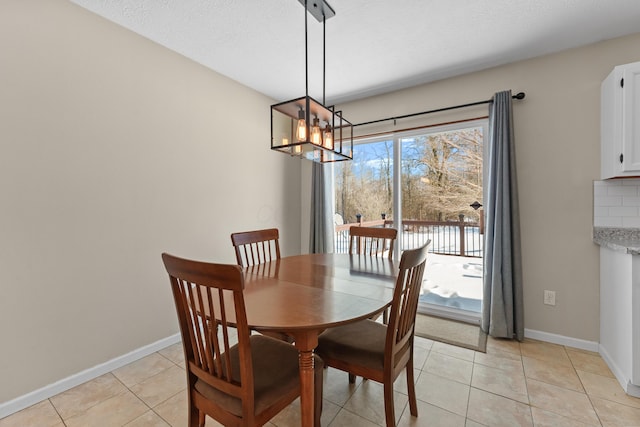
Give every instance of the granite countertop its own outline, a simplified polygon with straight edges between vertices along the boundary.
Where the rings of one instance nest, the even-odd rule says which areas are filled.
[[[601,246],[609,249],[626,253],[633,255],[640,255],[640,229],[636,228],[625,228],[603,227],[594,227],[593,232],[593,241]]]

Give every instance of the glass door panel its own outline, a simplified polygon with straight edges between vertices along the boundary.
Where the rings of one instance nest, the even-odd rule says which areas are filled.
[[[483,172],[482,167],[484,126],[466,124],[462,127],[433,129],[401,138],[402,175],[401,179],[403,228],[403,249],[416,247],[424,243],[427,239],[431,240],[430,251],[419,309],[422,312],[469,321],[477,320],[481,312],[483,267],[482,250],[482,188]]]

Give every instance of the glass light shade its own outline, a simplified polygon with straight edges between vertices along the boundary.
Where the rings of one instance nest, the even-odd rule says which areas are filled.
[[[319,124],[319,120],[316,116],[313,121],[313,125],[311,131],[311,142],[316,145],[321,145],[322,141],[322,136]]]
[[[333,150],[334,146],[333,141],[333,136],[332,132],[331,127],[328,123],[324,129],[323,136],[323,143],[324,147],[328,149]]]
[[[297,141],[304,141],[308,138],[306,137],[307,133],[307,128],[305,118],[304,110],[300,109],[298,113],[297,129],[296,133],[296,137]]]

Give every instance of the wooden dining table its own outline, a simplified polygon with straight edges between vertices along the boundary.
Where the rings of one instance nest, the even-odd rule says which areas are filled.
[[[398,271],[399,262],[392,260],[361,255],[335,254],[311,254],[287,257],[245,268],[245,285],[244,296],[249,328],[257,330],[284,332],[295,339],[295,345],[299,352],[299,362],[301,393],[301,426],[312,426],[314,421],[314,364],[313,353],[318,343],[318,337],[325,329],[369,318],[382,311],[390,305],[393,295],[393,289]]]

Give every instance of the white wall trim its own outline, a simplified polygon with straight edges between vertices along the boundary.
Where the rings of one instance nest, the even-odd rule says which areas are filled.
[[[640,398],[640,386],[635,385],[629,382],[627,382],[626,386],[623,386],[623,389],[625,389],[627,394],[634,397]]]
[[[614,358],[610,356],[605,347],[601,346],[599,351],[601,356],[609,368],[612,372],[623,389],[628,394],[635,397],[640,397],[640,387],[631,383],[628,378],[624,375],[624,371],[619,367]]]
[[[533,330],[529,329],[525,329],[525,337],[528,338],[571,347],[594,352],[599,352],[599,343],[597,342],[584,340],[555,334],[551,333]]]
[[[70,376],[14,399],[0,404],[0,419],[26,408],[81,384],[91,380],[153,353],[181,341],[181,335],[179,333],[160,340],[103,363]]]

